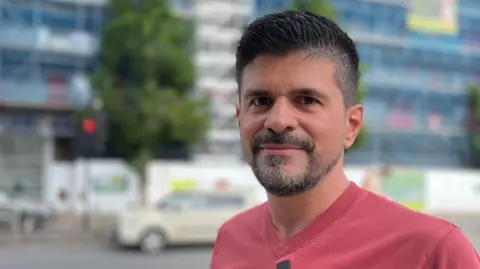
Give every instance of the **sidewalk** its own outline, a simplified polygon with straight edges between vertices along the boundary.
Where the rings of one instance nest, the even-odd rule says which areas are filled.
[[[59,244],[57,243],[65,244],[75,244],[98,243],[102,242],[92,233],[63,233],[59,234],[51,233],[40,233],[26,236],[22,236],[4,235],[0,235],[0,247],[30,244]]]
[[[75,244],[105,244],[109,242],[109,232],[113,224],[111,217],[100,216],[90,216],[90,227],[87,232],[82,228],[83,220],[81,217],[73,215],[61,215],[54,219],[56,220],[43,230],[34,232],[35,233],[29,235],[15,234],[10,231],[4,231],[0,232],[0,247],[11,246],[41,244],[66,244],[70,245]]]

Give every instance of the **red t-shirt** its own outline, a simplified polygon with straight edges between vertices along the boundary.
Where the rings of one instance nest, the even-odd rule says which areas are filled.
[[[288,259],[291,269],[458,269],[480,269],[480,258],[470,243],[458,228],[451,223],[407,209],[395,203],[367,191],[352,183],[329,209],[322,214],[309,226],[282,243],[271,220],[268,207],[266,203],[242,213],[225,223],[219,231],[212,258],[211,269],[275,269],[277,264]]]

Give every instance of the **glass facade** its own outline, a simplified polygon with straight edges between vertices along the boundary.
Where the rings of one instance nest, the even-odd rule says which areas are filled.
[[[71,141],[75,131],[73,119],[68,111],[90,103],[91,93],[87,75],[94,66],[99,34],[104,16],[104,0],[1,0],[0,5],[0,155],[1,190],[11,193],[19,186],[23,189],[21,195],[28,195],[32,197],[42,197],[45,193],[43,186],[44,180],[48,175],[48,162],[54,159],[68,159],[71,155]],[[65,158],[59,157],[61,152],[68,152]],[[57,112],[53,112],[52,108],[61,109]],[[37,108],[51,110],[46,112]]]
[[[61,1],[55,0],[46,1],[42,0],[5,0],[0,2],[0,33],[2,37],[0,41],[0,102],[5,103],[36,105],[49,105],[70,106],[83,105],[89,102],[90,90],[86,73],[93,67],[98,41],[97,37],[101,29],[104,10],[101,5],[104,1],[66,0]]]
[[[367,67],[362,77],[368,91],[364,102],[366,123],[370,131],[367,145],[359,152],[349,154],[346,161],[354,163],[373,163],[436,166],[467,166],[470,153],[466,125],[466,84],[470,82],[480,82],[480,2],[476,0],[461,0],[457,2],[458,24],[458,31],[456,35],[443,35],[413,31],[407,27],[405,1],[378,1],[336,0],[332,2],[338,11],[339,23],[355,40],[362,63]],[[256,0],[256,17],[273,10],[280,10],[289,5],[289,0]]]

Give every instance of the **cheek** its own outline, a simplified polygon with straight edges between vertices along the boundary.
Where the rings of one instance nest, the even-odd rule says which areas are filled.
[[[334,149],[338,148],[339,143],[343,145],[343,140],[344,128],[343,121],[336,119],[337,120],[329,119],[322,120],[311,120],[309,126],[311,127],[306,130],[311,136],[315,143],[317,148],[321,150],[325,150]]]
[[[250,145],[250,141],[254,138],[255,135],[263,129],[263,125],[259,119],[254,119],[250,117],[240,117],[239,120],[239,127],[241,139],[244,146],[248,146]]]

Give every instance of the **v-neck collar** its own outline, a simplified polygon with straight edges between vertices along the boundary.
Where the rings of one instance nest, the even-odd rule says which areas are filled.
[[[265,227],[267,240],[271,250],[275,257],[279,258],[297,250],[307,244],[332,224],[340,217],[341,217],[354,201],[359,197],[363,190],[351,181],[349,186],[326,211],[317,217],[314,222],[301,231],[291,237],[287,241],[282,242],[279,237],[270,215],[269,207],[265,205]]]

